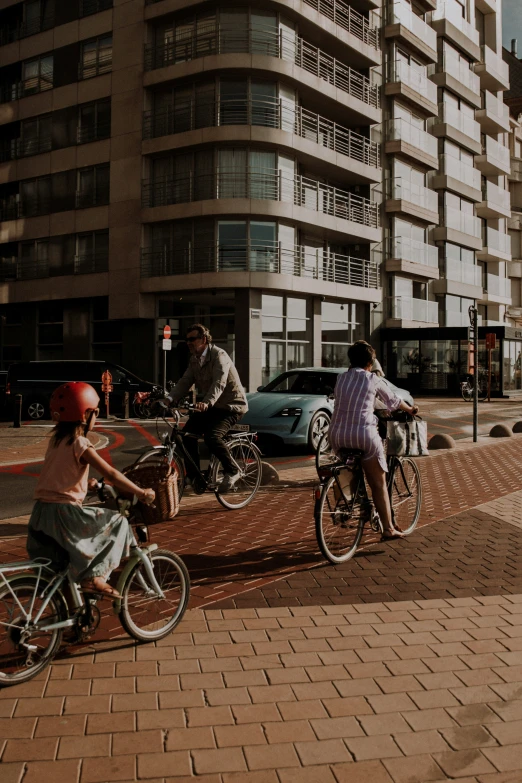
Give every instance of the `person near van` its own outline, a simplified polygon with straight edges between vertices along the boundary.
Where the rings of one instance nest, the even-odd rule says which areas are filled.
[[[151,504],[156,496],[154,490],[140,488],[102,459],[86,436],[93,429],[99,410],[99,398],[94,388],[84,382],[69,382],[57,388],[51,398],[50,407],[55,426],[34,494],[35,504],[28,524],[27,550],[31,558],[48,556],[55,562],[57,555],[57,545],[67,553],[72,574],[86,592],[94,592],[110,598],[120,597],[118,592],[107,583],[110,574],[119,564],[122,557],[128,556],[132,538],[127,519],[118,512],[106,508],[82,506],[90,484],[92,489],[95,480],[88,482],[89,465],[95,469],[123,492],[136,495],[144,503]]]
[[[202,398],[196,405],[197,412],[191,414],[184,428],[184,433],[196,436],[202,435],[209,450],[222,463],[224,478],[220,488],[221,492],[230,491],[240,478],[238,467],[232,459],[224,437],[248,410],[246,396],[240,381],[238,373],[227,352],[213,344],[210,332],[204,325],[197,323],[188,328],[186,339],[190,353],[189,365],[184,374],[166,398],[175,406],[187,393],[194,384]],[[185,439],[185,444],[195,464],[199,467],[199,459],[197,437]],[[190,466],[186,468],[190,479]]]
[[[367,342],[360,340],[349,347],[348,352],[350,368],[344,373],[338,376],[334,392],[335,406],[328,433],[331,448],[338,454],[342,448],[363,449],[362,466],[372,493],[372,498],[384,529],[382,540],[391,540],[401,538],[403,534],[393,524],[389,497],[386,484],[387,464],[382,441],[378,433],[377,420],[374,411],[376,396],[384,403],[389,412],[400,409],[414,415],[418,410],[417,406],[412,407],[395,395],[372,370],[375,359],[375,350]]]

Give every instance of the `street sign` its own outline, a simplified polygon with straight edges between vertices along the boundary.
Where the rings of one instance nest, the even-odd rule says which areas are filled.
[[[496,346],[496,335],[493,333],[489,333],[487,334],[486,335],[486,342],[485,346],[487,350],[495,350]]]
[[[172,340],[170,339],[163,339],[162,342],[162,349],[165,351],[170,351],[172,348]]]
[[[163,336],[164,340],[170,340],[171,336],[171,328],[168,324],[164,326],[163,331]]]
[[[109,393],[113,391],[112,379],[112,375],[107,369],[102,374],[102,390],[105,394],[106,413],[107,419],[109,416]]]

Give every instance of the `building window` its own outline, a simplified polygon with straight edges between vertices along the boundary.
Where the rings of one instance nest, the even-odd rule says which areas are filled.
[[[79,14],[80,18],[95,14],[113,7],[113,0],[80,0],[80,5]]]
[[[88,143],[96,140],[109,138],[111,130],[111,104],[110,99],[82,105],[78,109],[78,117],[77,140],[78,144]]]
[[[81,49],[81,57],[79,71],[79,78],[84,79],[91,78],[112,70],[112,36],[104,36],[83,43]]]
[[[54,302],[48,302],[40,305],[38,319],[38,357],[40,360],[51,359],[60,359],[63,355],[63,304]]]
[[[22,92],[21,97],[42,92],[53,88],[53,55],[46,55],[27,61],[22,64]]]
[[[108,164],[104,165],[96,166],[78,170],[77,179],[77,185],[76,204],[77,208],[85,208],[109,204],[109,183],[110,169]]]
[[[321,302],[321,321],[322,339],[321,366],[326,367],[347,367],[347,352],[349,345],[355,341],[355,333],[358,325],[356,309],[356,303],[347,303]]]
[[[20,261],[18,273],[18,279],[29,279],[44,278],[49,276],[49,241],[46,239],[21,243],[20,252]]]
[[[50,213],[51,209],[51,177],[43,177],[35,179],[22,181],[20,184],[20,194],[19,199],[20,217],[31,217]]]
[[[21,130],[19,154],[21,157],[28,156],[50,151],[52,147],[52,120],[50,114],[27,119],[21,123]]]
[[[107,271],[108,267],[109,233],[107,230],[78,234],[76,239],[75,274],[82,274]]]
[[[307,300],[293,297],[263,294],[262,299],[262,381],[264,385],[282,372],[300,367],[307,367],[311,361],[310,321],[307,312]]]

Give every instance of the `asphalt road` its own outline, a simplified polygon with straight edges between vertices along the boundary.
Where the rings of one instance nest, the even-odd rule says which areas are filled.
[[[131,464],[142,452],[158,441],[155,422],[131,421],[100,422],[96,430],[108,437],[108,444],[100,454],[118,469]],[[4,519],[30,513],[32,506],[32,496],[41,465],[36,463],[22,465],[0,468],[0,519]],[[450,401],[441,400],[437,415],[431,411],[432,403],[425,417],[430,435],[436,432],[446,433],[457,439],[472,436],[472,406],[455,405]],[[288,448],[261,443],[261,447],[266,459],[281,471],[288,469],[312,464],[313,458],[305,449]],[[488,406],[479,411],[479,432],[486,435],[494,424],[503,421],[510,423],[522,419],[522,405],[510,403],[505,405],[499,402],[497,406]]]

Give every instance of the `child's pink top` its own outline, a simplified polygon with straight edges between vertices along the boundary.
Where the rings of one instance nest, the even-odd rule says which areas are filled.
[[[67,437],[55,446],[52,439],[49,444],[40,476],[35,490],[34,499],[49,503],[64,503],[82,505],[88,489],[88,477],[89,465],[80,463],[80,458],[92,445],[86,437],[80,436],[69,446]]]

